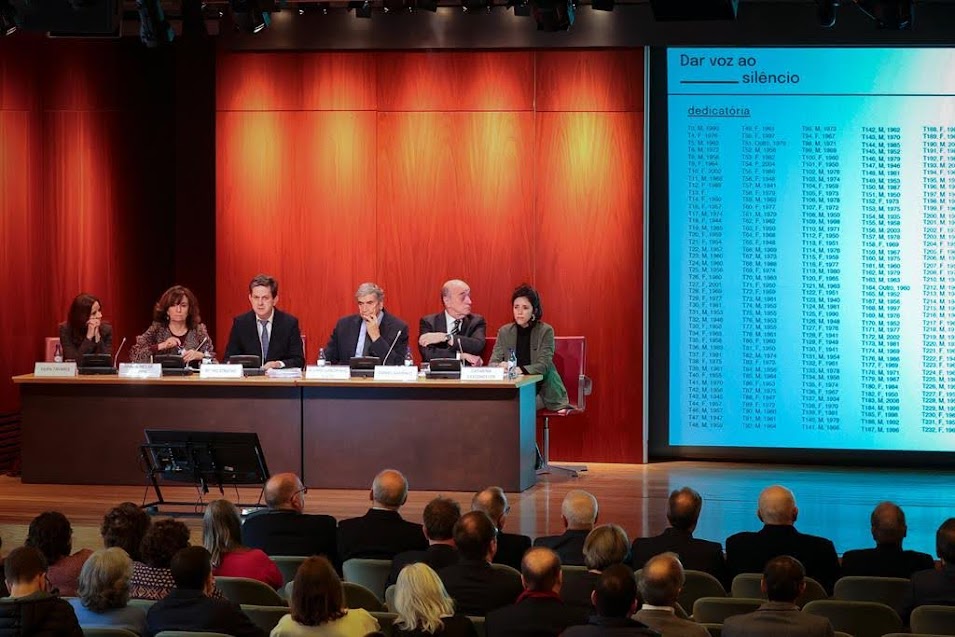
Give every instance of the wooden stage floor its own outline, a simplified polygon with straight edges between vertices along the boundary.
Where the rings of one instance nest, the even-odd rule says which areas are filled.
[[[779,482],[793,489],[800,511],[797,526],[802,531],[832,538],[838,552],[872,545],[868,529],[869,515],[876,502],[889,499],[904,507],[910,532],[904,546],[934,555],[934,531],[945,518],[955,516],[955,468],[949,471],[768,465],[704,462],[670,462],[641,465],[589,464],[590,470],[576,479],[559,476],[544,476],[536,486],[520,494],[509,494],[512,510],[507,522],[507,530],[537,536],[561,532],[560,505],[565,494],[574,487],[588,490],[597,497],[600,507],[599,522],[616,522],[632,537],[655,534],[666,526],[665,507],[669,491],[686,485],[697,489],[704,496],[704,507],[696,536],[722,542],[727,536],[741,530],[756,530],[761,526],[755,515],[757,494],[765,486]],[[0,532],[4,554],[23,541],[30,518],[45,510],[60,510],[71,519],[74,529],[74,547],[100,547],[99,526],[103,513],[114,504],[127,500],[142,503],[145,488],[47,485],[24,485],[16,478],[0,477]],[[361,515],[369,505],[367,491],[309,490],[307,497],[307,511],[331,514],[340,519]],[[403,513],[409,519],[420,522],[422,509],[437,492],[412,491]],[[196,500],[196,490],[186,487],[164,488],[166,499]],[[195,542],[200,542],[199,519],[186,518]],[[472,493],[444,493],[458,500],[466,511]],[[242,502],[256,501],[258,490],[242,489],[239,494]],[[235,492],[226,490],[226,496],[235,501]]]

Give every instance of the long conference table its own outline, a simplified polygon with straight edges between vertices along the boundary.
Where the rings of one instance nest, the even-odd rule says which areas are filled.
[[[200,379],[196,376],[144,380],[122,379],[115,376],[39,377],[29,374],[14,377],[22,398],[22,479],[24,483],[123,485],[146,484],[139,446],[145,442],[144,429],[155,429],[258,433],[270,473],[295,471],[309,488],[368,489],[375,474],[383,468],[397,468],[408,477],[411,488],[421,490],[474,491],[493,484],[510,491],[523,491],[535,484],[535,386],[541,376],[528,376],[505,382],[418,379],[415,383],[354,379],[338,381],[289,380],[254,377],[231,380]]]

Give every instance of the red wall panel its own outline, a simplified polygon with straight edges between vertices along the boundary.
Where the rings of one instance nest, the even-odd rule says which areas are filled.
[[[537,82],[536,107],[538,111],[633,111],[642,112],[644,108],[644,59],[642,50],[571,51],[544,51],[537,54]]]

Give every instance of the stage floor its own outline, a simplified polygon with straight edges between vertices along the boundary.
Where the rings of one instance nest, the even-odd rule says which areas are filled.
[[[579,487],[596,495],[600,508],[599,522],[619,523],[631,538],[658,533],[666,526],[665,505],[670,490],[690,485],[704,496],[704,505],[696,536],[721,542],[730,534],[743,530],[757,530],[761,525],[755,516],[757,495],[764,486],[780,482],[794,490],[799,508],[799,530],[832,538],[838,552],[872,545],[868,527],[870,510],[881,500],[891,500],[904,507],[910,532],[904,546],[934,555],[934,534],[941,521],[955,514],[955,471],[820,467],[701,462],[669,462],[644,465],[588,464],[590,470],[577,479],[560,476],[546,476],[534,487],[520,494],[509,494],[511,510],[506,529],[534,536],[561,533],[560,504],[567,491]],[[104,486],[22,485],[18,479],[0,476],[0,532],[4,553],[23,542],[30,519],[44,510],[60,510],[71,519],[74,529],[74,548],[100,546],[99,526],[103,513],[113,505],[125,500],[143,503],[145,488]],[[342,490],[309,490],[307,497],[307,511],[330,514],[340,519],[361,515],[369,506],[368,491]],[[402,515],[419,523],[423,507],[437,492],[416,491],[412,491]],[[166,499],[195,501],[196,490],[184,487],[163,488]],[[448,492],[443,494],[458,500],[466,511],[472,494]],[[241,488],[239,496],[241,502],[256,501],[259,491]],[[193,531],[193,542],[200,542],[200,520],[184,518]],[[236,491],[226,490],[226,497],[236,502]],[[205,500],[216,499],[213,492]]]

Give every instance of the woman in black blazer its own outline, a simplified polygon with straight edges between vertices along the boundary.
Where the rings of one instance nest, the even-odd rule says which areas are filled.
[[[87,293],[82,293],[75,297],[71,304],[66,321],[59,326],[59,335],[64,360],[73,360],[81,363],[84,354],[111,354],[112,332],[110,325],[102,321],[103,316],[101,303],[97,297]]]

